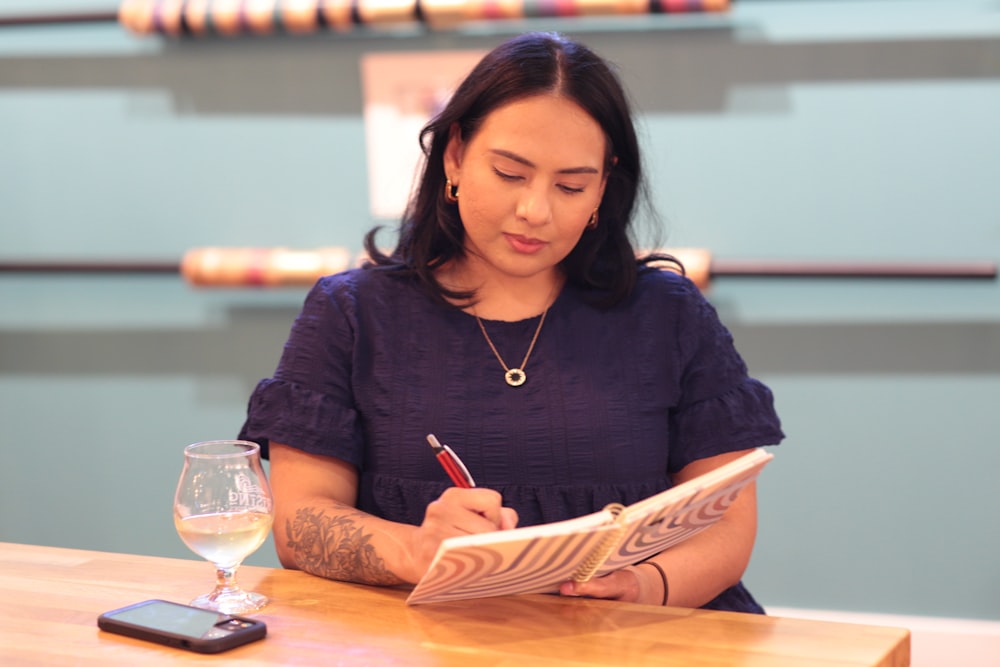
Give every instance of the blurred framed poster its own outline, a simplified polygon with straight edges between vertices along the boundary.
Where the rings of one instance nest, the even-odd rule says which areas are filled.
[[[370,210],[374,218],[399,220],[421,169],[423,156],[419,144],[419,131],[443,107],[458,84],[482,57],[486,51],[404,52],[367,53],[361,60],[361,74],[364,104],[363,113],[367,158]]]

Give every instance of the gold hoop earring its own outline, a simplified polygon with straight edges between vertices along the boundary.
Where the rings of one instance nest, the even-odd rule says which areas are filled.
[[[586,225],[586,229],[592,230],[596,228],[598,224],[598,210],[599,209],[595,208]]]
[[[450,179],[446,178],[445,191],[445,197],[446,201],[453,204],[458,202],[458,198],[459,194],[457,185],[453,185]]]

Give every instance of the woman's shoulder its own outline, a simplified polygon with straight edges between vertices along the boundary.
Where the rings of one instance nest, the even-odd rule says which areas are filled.
[[[644,321],[650,318],[660,318],[666,321],[675,320],[686,311],[699,308],[705,300],[698,287],[689,279],[675,271],[640,264],[634,286],[630,293],[625,299],[610,307],[603,307],[595,303],[590,293],[583,290],[572,292],[577,298],[567,301],[583,312],[590,312],[603,318],[608,317],[628,319],[638,317]]]
[[[714,330],[719,329],[720,321],[716,309],[694,282],[675,271],[648,267],[640,270],[630,307],[631,311],[640,315],[644,321],[656,321],[665,327],[689,333],[697,331]]]
[[[699,288],[690,279],[674,270],[661,268],[653,266],[640,266],[638,273],[635,294],[638,299],[667,299],[677,302],[703,301],[704,298]]]
[[[352,320],[357,320],[365,312],[372,313],[397,308],[401,300],[414,300],[412,290],[417,289],[411,280],[381,270],[360,267],[346,270],[319,278],[310,290],[303,306],[303,312],[309,314],[323,314],[338,313]]]
[[[336,298],[346,298],[352,300],[363,299],[375,296],[394,294],[413,285],[414,281],[397,274],[371,267],[356,267],[322,277],[318,280],[313,289]]]

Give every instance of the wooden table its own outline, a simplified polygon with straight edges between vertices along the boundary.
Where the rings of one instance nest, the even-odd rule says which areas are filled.
[[[610,665],[664,665],[800,667],[814,665],[826,667],[868,666],[903,667],[909,664],[909,632],[904,629],[833,623],[537,595],[414,606],[405,606],[406,591],[332,582],[294,571],[256,567],[241,567],[239,578],[244,587],[266,594],[272,602],[256,616],[268,623],[268,638],[219,655],[200,655],[100,631],[95,624],[98,613],[153,597],[185,602],[211,588],[215,571],[205,562],[4,543],[0,543],[0,663],[7,665],[79,665],[124,666],[199,663],[254,665],[387,665],[507,667]]]

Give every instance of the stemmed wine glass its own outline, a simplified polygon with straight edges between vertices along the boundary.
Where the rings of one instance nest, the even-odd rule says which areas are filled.
[[[214,590],[191,601],[191,605],[230,614],[248,613],[263,608],[269,601],[262,594],[241,590],[236,581],[236,571],[244,559],[258,549],[269,533],[273,520],[273,502],[269,486],[261,464],[259,446],[255,443],[236,440],[217,440],[190,444],[184,450],[184,464],[174,497],[174,523],[180,538],[192,551],[214,564],[217,571],[217,582]]]

